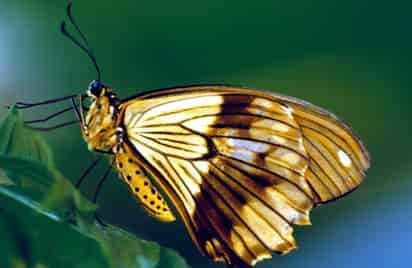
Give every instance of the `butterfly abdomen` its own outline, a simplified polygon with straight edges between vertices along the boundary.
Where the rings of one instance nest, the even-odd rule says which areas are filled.
[[[148,176],[138,163],[132,152],[128,149],[126,144],[123,144],[118,150],[115,155],[115,162],[117,169],[124,181],[129,187],[132,193],[140,202],[148,214],[162,221],[170,222],[175,220],[175,218],[167,204],[164,198]]]

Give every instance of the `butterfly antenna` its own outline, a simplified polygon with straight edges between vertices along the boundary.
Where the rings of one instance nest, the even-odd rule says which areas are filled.
[[[84,44],[83,44],[67,31],[65,21],[62,21],[60,29],[63,34],[69,39],[77,46],[83,50],[88,56],[92,62],[96,70],[98,76],[97,80],[101,80],[101,73],[95,57],[94,54],[90,48],[87,39],[80,29],[80,28],[74,19],[71,12],[72,6],[72,2],[69,2],[66,9],[69,20],[73,26],[76,30]]]
[[[66,8],[67,15],[70,21],[75,28],[85,44],[88,46],[89,46],[87,38],[85,36],[80,29],[80,28],[76,22],[72,14],[72,2],[69,2]],[[88,50],[91,52],[92,52],[90,49]],[[93,53],[91,54],[95,55]]]

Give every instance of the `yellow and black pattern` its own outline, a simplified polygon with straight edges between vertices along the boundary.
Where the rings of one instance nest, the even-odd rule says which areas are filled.
[[[259,260],[271,257],[271,252],[285,253],[295,248],[292,224],[310,224],[309,211],[315,205],[338,197],[356,188],[362,180],[369,165],[368,154],[361,142],[345,125],[334,116],[312,105],[292,98],[254,90],[222,86],[200,86],[172,89],[148,94],[129,100],[120,106],[127,139],[135,154],[143,159],[144,166],[171,198],[199,249],[214,260],[246,266],[254,265]],[[132,155],[125,151],[125,157],[119,158],[118,165]],[[147,201],[138,194],[139,199],[146,205]],[[126,179],[128,175],[119,170]]]
[[[139,200],[141,204],[148,214],[162,221],[170,222],[175,220],[175,218],[163,197],[138,163],[132,151],[128,148],[126,144],[123,144],[115,155],[115,164],[117,169],[124,181],[129,187],[134,196]]]

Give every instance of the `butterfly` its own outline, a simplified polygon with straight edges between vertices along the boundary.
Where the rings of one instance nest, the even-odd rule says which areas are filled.
[[[81,124],[83,135],[90,149],[113,154],[116,168],[134,196],[138,199],[149,214],[161,221],[173,221],[175,217],[153,180],[169,198],[181,217],[200,252],[214,260],[250,266],[263,259],[270,258],[273,251],[283,254],[295,248],[295,242],[292,234],[293,226],[310,224],[309,213],[313,207],[344,195],[356,189],[362,181],[369,166],[369,157],[364,145],[349,128],[332,114],[311,104],[291,97],[250,89],[220,85],[202,85],[171,88],[144,94],[120,101],[113,91],[99,81],[93,81],[89,88],[88,95],[92,103]]]
[[[230,265],[249,267],[264,259],[271,258],[272,252],[284,254],[296,248],[292,226],[310,224],[309,213],[312,208],[340,197],[356,189],[363,180],[370,165],[369,154],[362,142],[347,125],[330,112],[302,100],[270,92],[228,85],[199,85],[168,88],[141,94],[121,100],[112,89],[101,81],[99,68],[86,40],[71,16],[69,3],[68,16],[86,44],[79,42],[62,27],[62,32],[87,53],[96,67],[98,78],[90,83],[86,94],[78,96],[81,104],[86,98],[91,103],[87,109],[80,105],[73,105],[80,122],[81,132],[90,150],[111,154],[115,168],[132,193],[148,214],[161,221],[170,222],[176,219],[173,207],[184,223],[194,243],[202,254],[215,261],[222,261]]]

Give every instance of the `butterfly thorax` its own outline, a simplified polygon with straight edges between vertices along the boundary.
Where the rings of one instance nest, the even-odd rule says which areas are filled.
[[[83,128],[83,136],[88,145],[89,150],[94,151],[98,151],[113,152],[114,148],[121,142],[123,134],[123,129],[118,119],[119,115],[118,105],[119,101],[118,97],[108,89],[104,88],[103,87],[98,97],[89,93],[89,97],[91,100],[91,104],[85,118]]]

